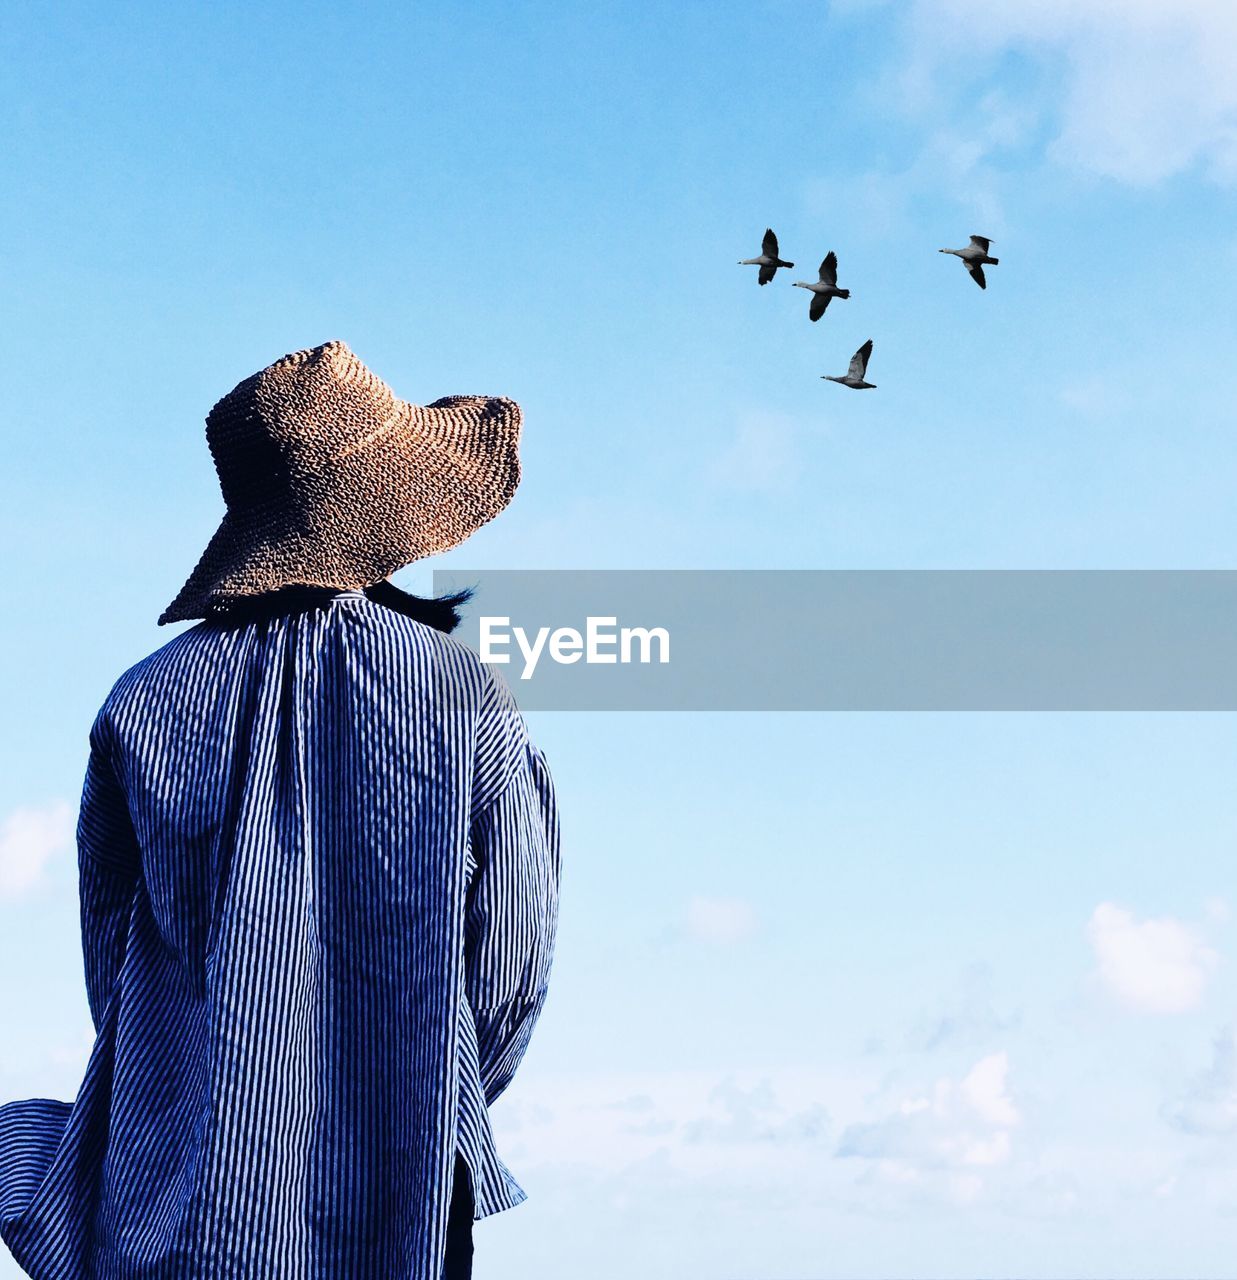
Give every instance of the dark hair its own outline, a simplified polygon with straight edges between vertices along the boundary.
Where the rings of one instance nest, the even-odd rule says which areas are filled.
[[[473,590],[468,588],[439,597],[421,597],[402,590],[388,580],[383,580],[364,589],[365,595],[371,600],[444,633],[451,633],[462,620],[457,608],[472,598]]]
[[[318,586],[292,585],[236,600],[214,607],[208,615],[208,620],[225,625],[237,625],[282,614],[325,606],[338,593],[338,589]],[[425,625],[445,633],[453,632],[461,620],[458,608],[472,598],[472,589],[466,589],[438,597],[421,597],[400,589],[387,579],[361,589],[368,599]]]

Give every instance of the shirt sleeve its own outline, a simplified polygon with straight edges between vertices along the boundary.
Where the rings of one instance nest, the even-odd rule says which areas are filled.
[[[472,819],[465,915],[465,981],[477,1031],[481,1078],[488,1106],[508,1087],[526,1051],[546,997],[557,924],[560,877],[559,826],[553,782],[543,754],[525,739],[519,747],[515,769],[503,789]]]
[[[121,784],[117,778],[97,722],[91,734],[91,750],[86,773],[77,828],[80,911],[85,978],[90,1009],[95,1029],[99,1029],[118,977],[123,958],[139,866],[138,848]]]

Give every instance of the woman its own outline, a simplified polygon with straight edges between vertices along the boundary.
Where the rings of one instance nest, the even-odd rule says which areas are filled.
[[[507,690],[470,651],[448,638],[458,600],[419,602],[386,581],[399,566],[454,545],[506,507],[518,482],[519,407],[504,398],[449,397],[422,408],[400,400],[339,341],[288,355],[240,384],[211,410],[206,429],[228,511],[197,567],[159,622],[201,620],[120,677],[94,721],[78,833],[85,977],[97,1038],[75,1105],[38,1099],[0,1108],[0,1235],[32,1277],[340,1277],[428,1280],[471,1274],[471,1221],[520,1203],[526,1194],[496,1153],[487,1108],[512,1080],[545,1000],[557,918],[560,860],[553,782]]]

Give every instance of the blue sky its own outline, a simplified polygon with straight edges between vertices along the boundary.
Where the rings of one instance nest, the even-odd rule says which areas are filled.
[[[153,621],[186,576],[222,511],[201,424],[216,397],[281,353],[339,336],[408,399],[487,391],[524,405],[526,480],[507,514],[437,564],[455,568],[1229,568],[1237,532],[1233,283],[1237,270],[1237,14],[1226,0],[940,0],[679,4],[37,6],[15,0],[4,18],[2,244],[5,616],[0,690],[0,1098],[73,1095],[89,1046],[69,833],[94,711],[119,672],[168,637]],[[1235,724],[1229,715],[538,715],[532,725],[559,777],[567,840],[556,985],[523,1072],[494,1112],[503,1151],[531,1199],[477,1227],[477,1276],[803,1280],[851,1276],[1228,1276],[1237,1193]],[[804,293],[737,267],[772,223],[800,279],[832,248],[853,296],[811,326]],[[983,294],[938,249],[986,233],[1001,260]],[[858,397],[819,380],[871,336],[874,392]],[[401,577],[426,587],[430,564]]]

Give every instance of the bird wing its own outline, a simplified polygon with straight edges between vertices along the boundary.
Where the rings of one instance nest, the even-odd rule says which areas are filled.
[[[986,289],[986,280],[982,265],[976,262],[963,261],[966,268],[981,289]]]
[[[811,321],[817,321],[823,315],[831,299],[831,295],[825,294],[813,293],[810,301],[809,314]]]
[[[970,236],[971,244],[981,249],[986,255],[989,251],[991,242],[988,238],[975,235]]]
[[[776,259],[779,255],[777,238],[771,227],[765,231],[762,243],[762,250],[765,256]]]
[[[865,378],[867,365],[873,349],[873,342],[870,338],[857,350],[851,360],[847,376],[861,380]]]
[[[820,281],[831,286],[836,286],[837,278],[837,258],[835,253],[830,251],[820,265],[819,275]]]
[[[761,266],[758,273],[758,281],[760,285],[764,285],[768,283],[772,280],[777,269],[775,265],[769,264]]]

